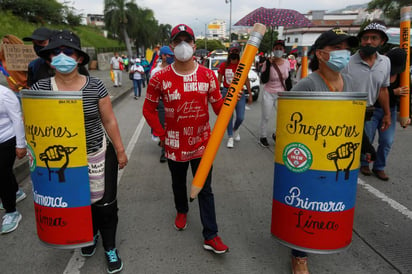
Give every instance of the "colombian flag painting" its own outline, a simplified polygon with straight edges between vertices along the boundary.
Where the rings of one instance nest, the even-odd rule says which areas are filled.
[[[350,92],[285,92],[279,95],[274,168],[274,180],[271,233],[282,243],[290,247],[303,251],[315,253],[330,253],[337,252],[348,247],[351,243],[356,194],[366,101],[366,93]]]
[[[92,224],[86,143],[82,96],[81,92],[43,91],[22,90],[22,103],[26,136],[29,152],[30,166],[38,237],[43,242],[56,248],[75,248],[90,245],[93,240]]]

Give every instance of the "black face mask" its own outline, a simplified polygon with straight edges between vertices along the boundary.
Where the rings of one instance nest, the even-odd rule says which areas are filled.
[[[380,46],[376,47],[374,47],[367,45],[369,46],[361,46],[360,48],[360,52],[365,56],[370,56],[374,54],[378,51],[379,47]]]
[[[34,45],[33,47],[36,54],[39,56],[39,51],[44,48],[44,46]]]
[[[233,53],[229,55],[229,59],[232,60],[238,60],[239,59],[239,55],[234,53]]]

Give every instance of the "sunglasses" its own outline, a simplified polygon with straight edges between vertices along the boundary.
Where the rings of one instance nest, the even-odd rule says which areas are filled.
[[[70,56],[74,54],[75,53],[75,49],[69,48],[56,48],[52,50],[52,52],[54,55],[58,55],[63,52],[65,55]]]

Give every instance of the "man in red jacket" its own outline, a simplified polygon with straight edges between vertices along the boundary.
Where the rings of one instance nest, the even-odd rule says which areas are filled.
[[[175,56],[175,62],[171,65],[156,73],[151,79],[148,86],[146,98],[143,108],[143,114],[154,133],[161,141],[161,145],[165,147],[165,154],[171,174],[175,205],[177,212],[174,226],[178,231],[186,228],[187,213],[189,209],[188,205],[186,181],[187,171],[190,164],[194,176],[210,136],[208,102],[212,105],[214,112],[218,114],[223,103],[223,99],[220,93],[215,74],[210,70],[200,65],[193,60],[193,54],[196,48],[193,30],[185,24],[179,24],[171,31],[171,42],[170,46]],[[211,170],[203,188],[198,197],[201,221],[203,226],[204,248],[219,254],[227,252],[229,248],[225,245],[217,234],[218,232],[215,213],[214,197],[211,187]],[[160,97],[163,101],[165,110],[165,130],[161,125],[156,110]]]

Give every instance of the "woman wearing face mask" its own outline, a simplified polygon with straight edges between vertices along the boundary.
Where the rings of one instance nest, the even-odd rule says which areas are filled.
[[[123,264],[118,254],[115,242],[118,219],[117,210],[118,212],[116,195],[117,191],[117,170],[125,167],[128,161],[120,134],[117,121],[112,108],[110,98],[104,85],[98,78],[81,75],[78,71],[78,66],[88,64],[89,56],[81,48],[79,37],[70,31],[64,30],[55,34],[51,37],[48,45],[39,52],[42,57],[50,61],[51,66],[57,71],[55,77],[40,80],[30,88],[34,90],[77,91],[82,94],[85,125],[87,154],[89,165],[89,170],[93,175],[96,171],[94,167],[104,165],[104,173],[96,179],[96,176],[90,177],[91,189],[91,202],[94,239],[93,245],[81,249],[81,256],[92,256],[95,252],[99,232],[101,236],[107,261],[107,271],[112,274],[122,270]],[[98,179],[100,184],[94,184]]]
[[[340,71],[348,64],[351,54],[350,49],[357,46],[358,42],[357,38],[348,35],[340,29],[332,29],[320,35],[312,47],[314,54],[313,58],[310,63],[310,68],[313,72],[308,76],[300,80],[292,89],[292,91],[329,91],[333,92],[352,91],[357,91],[353,85],[350,76],[341,74]],[[307,263],[307,253],[299,250],[292,250],[292,273],[297,274],[309,274]]]
[[[262,110],[260,126],[260,144],[264,147],[268,147],[269,145],[267,138],[267,126],[269,119],[271,115],[272,108],[276,109],[275,110],[275,122],[274,129],[276,129],[276,120],[277,104],[278,92],[286,91],[286,87],[285,80],[289,77],[290,65],[288,61],[282,57],[285,51],[285,45],[283,40],[279,40],[274,43],[272,52],[273,56],[269,62],[265,62],[262,67],[262,74],[268,69],[270,69],[269,78],[268,82],[263,86]],[[272,137],[275,141],[275,133],[273,133]],[[267,65],[270,64],[270,67]]]
[[[220,87],[223,82],[222,95],[224,98],[227,93],[235,73],[240,60],[240,48],[237,46],[232,46],[229,50],[229,54],[226,62],[222,63],[219,68],[218,73],[218,86]],[[240,141],[240,135],[238,130],[240,126],[244,119],[245,112],[246,98],[244,94],[242,94],[237,103],[235,108],[236,114],[236,119],[233,125],[233,115],[230,120],[227,129],[228,137],[227,148],[234,148],[234,141]],[[248,77],[245,82],[248,94],[248,104],[250,105],[253,101],[250,85]]]

